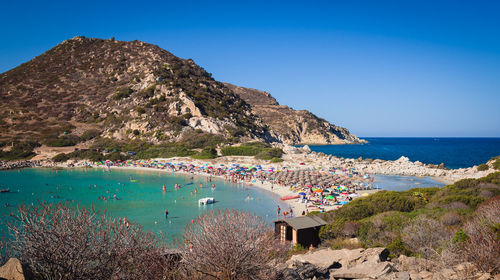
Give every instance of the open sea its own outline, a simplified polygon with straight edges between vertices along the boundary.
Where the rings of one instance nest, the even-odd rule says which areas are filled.
[[[446,167],[453,169],[469,167],[484,163],[491,158],[500,155],[500,138],[373,138],[362,138],[366,140],[370,143],[355,145],[328,145],[310,146],[311,150],[346,158],[367,158],[389,160],[395,160],[403,156],[407,157],[412,161],[418,161],[429,164],[439,164],[444,163]]]

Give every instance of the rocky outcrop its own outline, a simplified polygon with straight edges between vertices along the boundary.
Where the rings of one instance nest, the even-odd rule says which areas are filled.
[[[263,120],[263,121],[269,128],[274,137],[284,143],[293,145],[300,144],[349,144],[366,142],[367,141],[361,140],[344,128],[336,126],[306,110],[295,110],[285,105],[281,105],[268,93],[263,91],[247,88],[240,87],[226,83],[225,85],[238,95],[250,105],[253,113]]]
[[[185,129],[208,131],[227,137],[232,136],[223,126],[233,127],[232,131],[237,131],[239,136],[262,140],[266,140],[268,136],[265,126],[252,112],[250,106],[223,84],[213,79],[209,73],[189,59],[181,59],[157,46],[137,41],[130,42],[80,37],[76,37],[65,41],[37,57],[9,71],[0,74],[0,142],[9,142],[14,139],[39,140],[61,136],[67,134],[81,136],[87,129],[99,130],[102,136],[125,140],[130,139],[138,139],[153,142],[182,140],[177,137]],[[189,124],[197,123],[196,128]]]
[[[15,280],[24,280],[25,278],[23,268],[19,260],[15,258],[10,258],[4,265],[0,267],[0,279]]]
[[[304,110],[298,111],[281,105],[268,93],[221,83],[213,79],[209,73],[189,59],[181,59],[157,46],[137,41],[126,42],[108,39],[87,38],[80,36],[65,41],[37,57],[0,75],[0,142],[9,142],[15,139],[38,140],[69,134],[80,136],[87,130],[98,130],[102,136],[123,140],[144,140],[155,143],[163,141],[179,141],[179,135],[187,129],[200,130],[230,138],[250,139],[271,142],[329,144],[360,143],[359,139],[344,128],[338,127]]]
[[[355,249],[351,250],[345,249],[339,250],[323,249],[310,252],[300,255],[295,255],[286,263],[286,267],[278,268],[281,272],[281,279],[289,280],[304,279],[328,280],[343,279],[372,279],[395,280],[417,280],[446,279],[473,279],[482,280],[493,279],[491,275],[487,273],[482,273],[468,263],[464,263],[451,267],[442,267],[434,264],[431,269],[427,260],[403,256],[394,260],[388,260],[389,251],[384,248],[369,248],[367,249]]]

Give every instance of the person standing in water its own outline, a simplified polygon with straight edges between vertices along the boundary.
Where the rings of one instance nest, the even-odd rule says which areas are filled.
[[[165,218],[168,219],[168,211],[166,208],[165,213]]]
[[[165,191],[166,193],[166,186],[164,184],[162,188],[164,193]]]
[[[280,215],[281,210],[279,206],[277,208],[277,216],[279,219]]]

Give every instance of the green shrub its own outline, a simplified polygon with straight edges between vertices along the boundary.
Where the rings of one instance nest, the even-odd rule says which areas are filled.
[[[254,158],[266,160],[270,160],[273,158],[279,158],[282,156],[283,152],[281,149],[277,148],[263,148]]]
[[[385,246],[390,252],[390,257],[395,257],[401,255],[409,255],[412,253],[411,252],[407,247],[406,243],[404,243],[401,237],[401,235],[399,235],[393,240],[394,241],[386,246]]]
[[[201,159],[212,159],[217,157],[217,152],[215,148],[209,147],[205,147],[207,148],[203,148],[203,150],[198,154],[191,156],[192,158]]]
[[[55,162],[64,162],[70,159],[70,156],[68,154],[62,153],[60,153],[58,154],[51,159]]]
[[[455,235],[452,240],[453,243],[459,243],[464,242],[468,240],[469,240],[469,236],[461,229],[459,229],[455,234]]]
[[[95,138],[99,136],[101,132],[99,130],[95,129],[92,129],[85,131],[80,137],[82,141],[87,141]]]
[[[443,204],[448,204],[454,202],[461,202],[467,205],[472,208],[476,208],[480,203],[482,203],[485,199],[481,197],[470,195],[451,195],[442,199],[441,202]]]
[[[82,139],[76,135],[62,135],[64,136],[48,138],[44,141],[44,144],[50,147],[60,147],[73,146],[79,143]]]
[[[144,114],[146,112],[145,108],[141,107],[137,107],[136,110],[140,116],[141,115]]]
[[[226,140],[221,136],[217,135],[208,133],[203,133],[193,132],[195,133],[191,133],[184,135],[181,141],[182,145],[190,149],[198,149],[208,147],[215,147],[220,144],[224,142]]]
[[[143,90],[139,92],[139,96],[140,96],[145,99],[150,98],[154,96],[154,92],[156,87],[156,84],[154,84]]]
[[[37,142],[33,141],[23,141],[21,142],[14,142],[12,147],[10,151],[4,151],[0,150],[0,159],[9,161],[11,160],[28,159],[36,155],[33,150],[41,145]]]
[[[256,156],[261,150],[260,148],[249,146],[236,146],[238,147],[232,146],[228,146],[230,147],[223,147],[221,150],[221,154],[224,156]]]
[[[489,169],[489,166],[486,164],[482,164],[478,166],[477,165],[477,170],[480,171],[485,171]]]
[[[259,159],[270,160],[274,158],[280,158],[284,152],[278,148],[272,148],[267,144],[259,142],[254,142],[252,143],[246,143],[239,146],[233,146],[225,147],[221,149],[221,154],[224,156],[254,156]]]
[[[306,248],[305,248],[300,244],[297,243],[297,244],[293,246],[292,251],[295,252],[301,252],[306,250]]]
[[[283,162],[283,159],[275,157],[271,159],[271,162],[274,163],[278,163]]]
[[[498,158],[494,161],[493,166],[493,168],[496,170],[500,170],[500,158],[496,157]]]
[[[116,91],[113,96],[113,99],[118,100],[130,97],[130,96],[133,92],[133,90],[129,87],[125,87],[127,88],[121,88]]]

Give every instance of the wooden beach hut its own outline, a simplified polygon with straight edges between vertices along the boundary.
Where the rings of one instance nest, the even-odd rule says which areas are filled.
[[[301,216],[301,217],[282,219],[274,221],[275,227],[275,233],[281,241],[291,241],[293,246],[299,244],[306,248],[310,247],[311,245],[315,247],[320,243],[319,236],[319,232],[321,227],[327,224],[324,220],[317,216]]]

